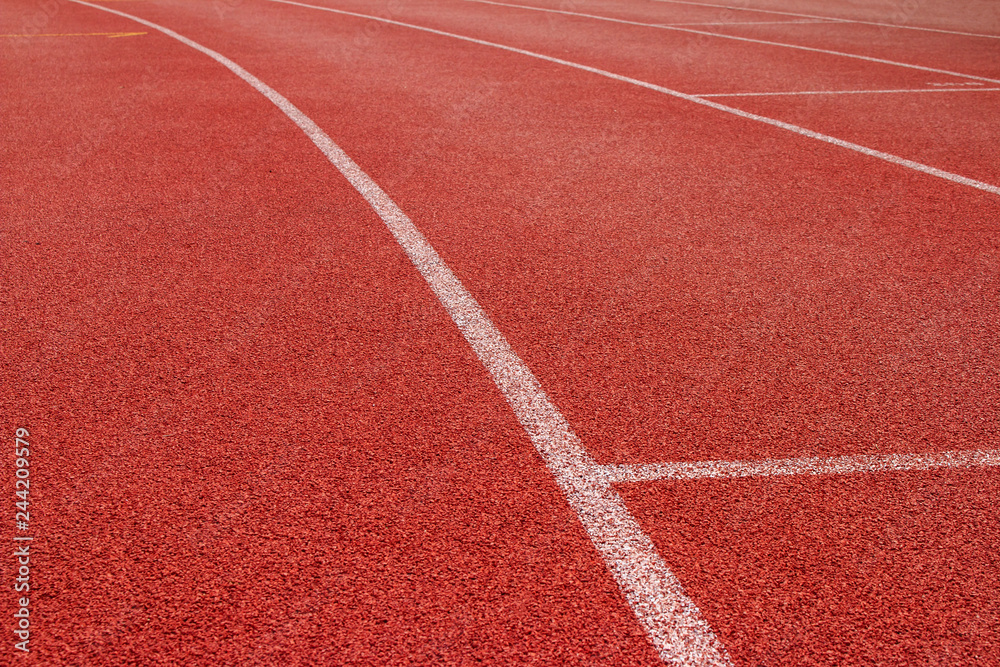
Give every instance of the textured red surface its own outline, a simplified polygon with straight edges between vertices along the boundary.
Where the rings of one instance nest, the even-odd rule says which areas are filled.
[[[805,664],[842,665],[1000,665],[996,649],[1000,615],[996,591],[1000,562],[996,549],[1000,512],[995,500],[998,472],[958,472],[864,476],[633,485],[622,489],[624,497],[739,663],[758,665]]]
[[[42,33],[148,32],[141,36],[3,40],[3,218],[0,224],[4,429],[32,428],[38,627],[31,658],[39,664],[528,663],[656,664],[657,657],[523,431],[446,314],[377,217],[305,137],[268,101],[203,54],[127,20],[66,2],[50,13],[21,0],[3,20],[2,33],[24,32],[23,17],[46,16]],[[368,21],[254,0],[242,2],[124,2],[108,5],[156,21],[226,55],[282,93],[327,131],[415,221],[532,369],[592,453],[608,463],[984,448],[996,445],[998,197],[646,90],[506,52]],[[997,647],[996,474],[959,471],[838,479],[638,485],[622,489],[627,501],[738,662],[764,663],[993,662]],[[919,86],[938,78],[872,63],[460,2],[366,3],[347,0],[335,5],[527,48],[694,93]],[[997,183],[996,92],[939,97],[719,98],[722,102]],[[844,27],[771,26],[738,33],[860,53],[1000,78],[995,45],[917,33],[862,41]],[[710,9],[655,3],[622,3],[616,15],[655,22],[713,20]],[[613,4],[587,3],[574,9],[612,15]],[[3,457],[3,490],[11,485],[11,461]]]

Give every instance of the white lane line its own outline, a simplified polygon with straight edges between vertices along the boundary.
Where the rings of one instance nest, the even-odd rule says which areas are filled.
[[[598,15],[502,2],[491,0],[466,0],[464,1],[542,12],[581,17],[634,26],[657,28],[763,45],[818,53],[854,59],[910,69],[1000,84],[1000,79],[996,79],[896,61],[838,51],[739,36],[673,26],[669,24],[659,24],[638,22]]]
[[[556,406],[549,399],[535,377],[415,225],[391,199],[319,126],[279,93],[224,56],[169,29],[123,12],[78,0],[73,2],[124,17],[159,31],[204,54],[223,65],[270,100],[302,130],[375,210],[448,312],[509,403],[608,566],[661,658],[668,663],[693,667],[700,665],[731,665],[731,659],[695,605],[624,504],[617,492],[596,473],[598,468]]]
[[[735,26],[758,25],[797,25],[812,24],[837,23],[841,21],[829,20],[798,20],[790,21],[786,20],[784,21],[758,21],[740,22],[730,21],[708,22],[674,23],[659,23],[654,25],[662,27],[689,26]]]
[[[779,96],[814,95],[874,94],[942,92],[991,92],[1000,91],[1000,88],[977,87],[964,87],[960,88],[936,88],[914,89],[866,90],[805,91],[761,92],[698,94],[693,96],[701,98],[741,97]]]
[[[385,18],[297,2],[293,0],[270,0],[275,2],[386,23],[508,51],[585,71],[682,99],[747,119],[770,125],[807,137],[834,145],[956,183],[1000,195],[1000,187],[924,164],[807,129],[793,124],[728,106],[706,99],[607,71],[554,57],[505,45]]]
[[[863,455],[826,458],[800,458],[753,461],[707,461],[687,463],[673,463],[600,466],[600,473],[607,482],[613,484],[666,480],[734,479],[738,478],[807,475],[836,475],[896,471],[923,471],[948,468],[1000,467],[1000,450],[978,451],[953,451],[930,454]]]
[[[820,19],[843,23],[853,23],[901,29],[913,30],[994,39],[1000,39],[1000,35],[966,32],[917,26],[863,20],[859,19],[847,19],[807,14],[724,5],[689,1],[685,0],[655,0],[661,2],[706,7],[780,15]]]
[[[52,33],[42,34],[38,33],[14,34],[0,34],[0,38],[42,38],[65,37],[90,36],[102,36],[110,38],[145,35],[145,32],[97,32],[93,33]]]

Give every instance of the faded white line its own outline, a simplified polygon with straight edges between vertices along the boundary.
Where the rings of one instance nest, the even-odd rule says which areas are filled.
[[[600,474],[607,482],[613,484],[666,480],[732,479],[738,478],[807,475],[837,475],[897,471],[923,471],[948,468],[1000,467],[1000,450],[952,451],[929,454],[862,455],[827,458],[800,458],[753,461],[704,461],[700,462],[622,465],[606,465],[599,468]]]
[[[832,23],[836,23],[839,21],[827,20],[799,20],[787,21],[761,21],[739,22],[730,21],[708,22],[672,23],[664,23],[652,24],[661,27],[692,26],[731,26],[764,25],[796,25]]]
[[[879,94],[941,92],[991,92],[1000,91],[1000,88],[978,87],[964,87],[960,88],[934,88],[912,89],[866,90],[805,91],[761,92],[698,94],[693,96],[701,98],[740,97],[781,96],[812,95],[835,95],[858,94]]]
[[[270,100],[302,130],[375,210],[443,305],[506,398],[614,576],[651,641],[665,662],[687,666],[732,664],[727,653],[669,568],[615,491],[597,472],[598,468],[556,406],[551,402],[535,377],[415,225],[390,198],[319,126],[279,93],[224,56],[169,29],[123,12],[78,0],[73,2],[124,17],[159,31],[204,54],[223,65]]]
[[[881,151],[843,140],[782,121],[721,104],[713,101],[600,69],[518,48],[426,27],[374,16],[286,0],[270,0],[275,2],[376,21],[500,49],[581,70],[662,93],[744,118],[770,125],[807,137],[834,145],[956,183],[1000,195],[1000,187]]]
[[[655,0],[661,2],[706,7],[780,15],[821,19],[843,23],[853,23],[901,29],[913,30],[994,39],[1000,39],[1000,35],[966,32],[917,26],[863,20],[859,19],[847,19],[816,15],[742,7],[688,1],[686,0]]]
[[[465,0],[471,2],[535,11],[581,17],[622,24],[670,30],[725,39],[836,56],[916,70],[1000,84],[1000,79],[996,79],[896,61],[838,51],[739,36],[673,26],[669,24],[659,24],[638,22],[597,15],[518,4],[499,2],[492,0]]]

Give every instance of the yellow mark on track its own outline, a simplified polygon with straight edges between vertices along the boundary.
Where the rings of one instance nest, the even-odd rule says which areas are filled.
[[[22,38],[45,37],[65,37],[88,36],[104,36],[110,38],[114,38],[131,36],[146,35],[146,32],[105,32],[103,33],[65,33],[43,34],[0,34],[0,38]]]

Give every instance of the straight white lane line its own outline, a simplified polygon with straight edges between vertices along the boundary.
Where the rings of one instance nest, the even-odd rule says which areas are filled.
[[[781,11],[696,2],[684,0],[654,0],[659,2],[725,9],[730,10],[742,11],[808,18],[822,19],[835,22],[864,24],[891,28],[931,32],[994,39],[1000,39],[1000,35],[975,33],[908,25],[879,22],[856,19],[847,19]]]
[[[549,399],[534,376],[415,225],[392,200],[319,126],[279,93],[224,56],[169,29],[124,12],[78,0],[74,2],[138,22],[175,39],[215,60],[269,99],[302,130],[375,210],[433,291],[501,390],[609,568],[661,658],[668,663],[692,667],[703,665],[731,665],[730,657],[696,607],[616,492],[597,472],[598,468],[556,406]]]
[[[798,91],[764,92],[727,93],[699,94],[693,96],[701,98],[740,97],[779,96],[814,95],[874,94],[944,92],[991,92],[1000,91],[1000,88],[980,87],[982,88],[964,87],[962,88],[934,88],[912,89],[876,90],[850,90],[828,91]]]
[[[622,24],[670,30],[757,44],[791,49],[849,58],[904,68],[1000,84],[1000,79],[995,79],[913,64],[838,51],[738,36],[680,27],[667,24],[646,23],[613,18],[605,16],[560,10],[488,0],[465,0],[471,2],[549,13],[581,17]]]
[[[804,136],[834,145],[956,183],[1000,195],[1000,187],[939,169],[931,166],[843,140],[775,119],[756,114],[629,77],[562,59],[505,45],[385,18],[286,0],[270,0],[275,2],[385,23],[500,49],[581,70],[645,88],[741,117],[777,127]]]
[[[609,484],[665,480],[733,479],[738,478],[807,475],[836,475],[896,471],[923,471],[946,468],[1000,467],[1000,450],[978,451],[953,451],[930,454],[861,455],[827,458],[801,458],[754,461],[704,461],[700,462],[623,465],[606,465],[599,468],[600,473]]]
[[[674,23],[664,23],[652,24],[661,27],[690,26],[734,26],[757,25],[797,25],[810,24],[837,23],[840,21],[826,20],[786,20],[784,21],[758,21],[740,22],[730,21],[708,22]]]

